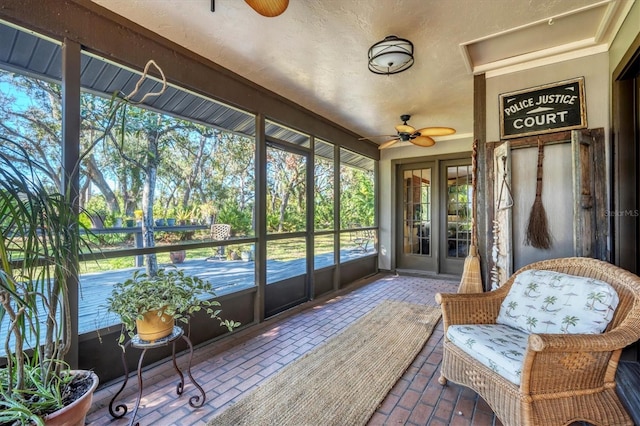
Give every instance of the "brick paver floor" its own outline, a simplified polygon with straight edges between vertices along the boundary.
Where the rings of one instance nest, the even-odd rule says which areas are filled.
[[[195,379],[206,391],[206,401],[203,407],[193,410],[188,404],[189,397],[199,394],[187,377],[184,395],[178,397],[175,392],[177,379],[170,361],[162,363],[143,371],[144,391],[136,419],[142,425],[206,425],[207,421],[228,407],[285,366],[321,344],[385,300],[397,300],[436,306],[434,297],[437,292],[456,292],[459,282],[408,276],[379,275],[356,286],[353,290],[326,301],[318,301],[280,315],[249,330],[237,332],[235,336],[196,349],[191,370]],[[444,387],[437,383],[441,359],[442,327],[441,321],[422,350],[370,419],[369,425],[501,425],[485,402],[472,391],[451,383]],[[130,414],[118,420],[113,420],[108,411],[108,403],[120,387],[121,381],[101,387],[95,394],[93,405],[86,422],[91,425],[124,425],[130,422]],[[118,401],[133,406],[137,395],[137,380],[133,376]],[[179,356],[178,363],[184,369],[187,357]]]

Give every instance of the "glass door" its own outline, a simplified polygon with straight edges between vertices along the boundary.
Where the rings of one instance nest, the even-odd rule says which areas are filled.
[[[442,171],[445,175],[446,188],[443,192],[445,209],[443,211],[444,237],[441,256],[442,261],[441,272],[452,274],[461,274],[464,265],[464,261],[468,254],[471,240],[472,225],[471,221],[472,203],[472,186],[471,165],[464,162],[456,161],[443,164]]]
[[[433,163],[421,163],[400,166],[398,195],[399,193],[398,224],[399,228],[397,234],[400,240],[398,245],[397,268],[409,270],[436,271],[437,261],[438,240],[432,236],[438,235],[438,225],[433,221],[435,209],[433,192],[436,187],[434,180],[435,175]]]
[[[396,269],[408,271],[452,274],[457,275],[462,273],[464,261],[468,254],[471,241],[471,233],[472,181],[470,159],[459,159],[457,160],[438,160],[427,162],[399,165],[397,173],[397,177],[396,236]]]

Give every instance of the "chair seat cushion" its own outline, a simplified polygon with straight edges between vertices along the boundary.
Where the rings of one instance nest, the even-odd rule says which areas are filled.
[[[497,324],[481,324],[477,325],[450,325],[447,330],[447,338],[458,347],[481,363],[515,384],[519,386],[521,379],[521,373],[528,340],[528,334],[508,326]]]
[[[603,332],[611,320],[620,299],[612,286],[605,282],[591,278],[570,275],[553,271],[531,269],[518,274],[502,304],[496,322],[516,328],[524,332],[533,333],[564,334],[598,334]]]

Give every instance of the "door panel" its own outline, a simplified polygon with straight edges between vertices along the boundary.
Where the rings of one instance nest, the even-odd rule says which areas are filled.
[[[397,199],[396,214],[398,219],[396,223],[396,268],[402,270],[422,271],[432,273],[461,274],[471,241],[471,232],[472,182],[470,158],[451,160],[442,160],[400,165],[397,170]]]
[[[427,271],[436,271],[436,260],[437,240],[431,237],[437,234],[437,224],[432,223],[433,213],[437,207],[434,203],[433,191],[434,187],[434,163],[422,163],[401,166],[400,170],[399,189],[398,193],[403,195],[399,198],[398,215],[398,227],[397,234],[399,238],[397,267],[401,269],[407,269]]]
[[[441,169],[443,174],[443,185],[446,181],[446,188],[443,188],[443,195],[445,196],[442,219],[443,224],[445,241],[442,245],[441,261],[441,272],[449,274],[461,274],[465,259],[468,255],[471,238],[472,225],[471,221],[472,201],[472,185],[471,166],[467,160],[462,161],[444,162]]]

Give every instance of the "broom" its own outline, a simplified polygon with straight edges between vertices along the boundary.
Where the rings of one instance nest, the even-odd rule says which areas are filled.
[[[536,193],[534,202],[531,209],[528,225],[526,231],[524,244],[532,246],[539,249],[549,249],[552,244],[552,238],[549,230],[546,212],[543,205],[541,196],[542,190],[543,163],[544,155],[544,144],[538,139],[538,153],[537,174]]]
[[[481,274],[480,261],[477,251],[476,222],[477,206],[476,197],[477,153],[478,141],[474,139],[472,151],[472,207],[471,230],[471,242],[468,255],[465,260],[460,284],[458,289],[458,293],[479,293],[483,292],[483,287]]]

